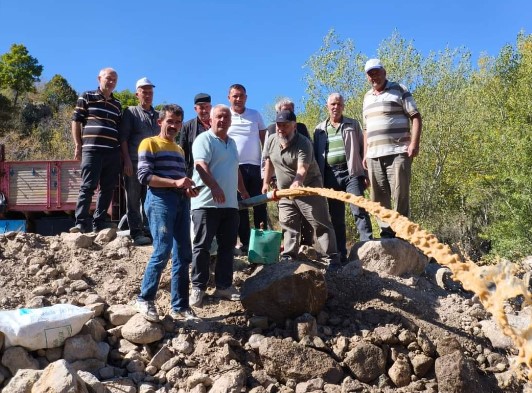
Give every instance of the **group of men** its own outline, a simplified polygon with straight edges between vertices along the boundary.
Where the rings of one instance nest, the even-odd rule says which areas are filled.
[[[238,83],[229,87],[229,105],[211,105],[211,96],[201,92],[194,97],[195,118],[183,124],[183,109],[177,105],[165,105],[160,112],[153,109],[153,83],[145,77],[136,83],[137,106],[127,108],[122,115],[120,102],[112,96],[118,79],[116,71],[110,68],[103,69],[98,76],[98,90],[86,92],[79,98],[72,120],[72,132],[75,144],[75,159],[81,159],[81,184],[76,212],[76,223],[71,232],[99,231],[110,226],[106,214],[122,163],[126,193],[128,222],[132,239],[138,246],[153,243],[153,252],[148,262],[135,306],[150,322],[159,320],[155,299],[160,279],[168,260],[172,257],[171,284],[171,316],[176,319],[198,319],[190,307],[201,307],[209,278],[210,251],[213,240],[217,241],[214,296],[237,301],[241,297],[232,284],[234,249],[239,238],[243,252],[249,247],[250,227],[248,210],[238,210],[238,200],[267,192],[270,188],[325,187],[362,196],[369,185],[371,199],[404,215],[409,216],[409,193],[412,159],[418,154],[421,131],[421,117],[412,96],[404,86],[387,80],[385,69],[379,59],[369,59],[364,68],[372,88],[365,94],[363,108],[363,132],[357,120],[344,116],[344,98],[336,92],[327,98],[328,118],[316,126],[311,140],[305,125],[297,122],[292,100],[284,99],[277,103],[275,123],[267,128],[259,112],[246,107],[247,95],[246,88]],[[301,242],[315,243],[332,270],[339,268],[347,260],[345,206],[342,202],[317,196],[279,200],[279,221],[284,233],[283,262],[296,259]],[[362,242],[374,238],[369,214],[354,204],[350,206]],[[267,227],[266,205],[254,206],[254,227]],[[379,221],[382,237],[395,237],[388,225]],[[97,186],[100,187],[94,214],[90,216],[90,203]]]

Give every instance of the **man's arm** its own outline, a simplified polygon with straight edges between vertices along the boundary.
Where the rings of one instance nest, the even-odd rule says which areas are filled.
[[[240,169],[238,169],[238,191],[243,199],[248,199],[250,196],[245,186],[243,178],[241,174]]]
[[[293,188],[302,187],[308,171],[309,165],[302,162],[298,162],[296,175],[290,187],[291,188]]]
[[[218,203],[225,203],[225,196],[224,192],[215,179],[209,169],[208,165],[205,161],[197,160],[194,162],[195,168],[203,182],[211,191],[214,201]]]
[[[419,150],[420,140],[422,128],[422,120],[421,115],[418,113],[411,118],[412,122],[411,131],[411,141],[408,147],[408,156],[413,158],[419,154]]]
[[[82,148],[81,131],[82,125],[81,123],[76,121],[72,121],[71,130],[72,135],[75,147],[74,158],[74,160],[81,160],[82,152]]]
[[[128,145],[127,141],[122,141],[120,144],[121,153],[122,153],[123,162],[124,174],[129,177],[133,175],[133,169],[132,162],[130,158]]]
[[[259,130],[259,135],[261,146],[264,146],[265,138],[267,131],[267,129],[261,129],[263,130]]]
[[[271,181],[273,175],[274,169],[273,171],[273,166],[270,159],[266,158],[265,160],[264,175],[262,190],[263,194],[268,192],[269,185]]]

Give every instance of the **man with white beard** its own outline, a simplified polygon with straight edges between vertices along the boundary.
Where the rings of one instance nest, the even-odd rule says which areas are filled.
[[[276,133],[270,135],[264,147],[263,156],[265,160],[265,171],[262,192],[266,193],[272,177],[275,171],[278,189],[285,189],[303,187],[323,187],[322,177],[315,159],[312,144],[309,139],[296,133],[296,116],[292,111],[284,110],[276,114]],[[279,201],[279,221],[284,233],[284,250],[281,257],[281,261],[291,261],[297,257],[299,249],[301,220],[304,216],[314,229],[318,245],[321,249],[325,261],[329,263],[330,269],[337,269],[340,265],[335,234],[329,215],[326,198],[319,196],[306,196],[294,199],[284,198]]]

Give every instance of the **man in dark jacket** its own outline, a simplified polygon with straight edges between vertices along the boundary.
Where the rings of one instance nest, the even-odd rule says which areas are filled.
[[[197,93],[194,99],[194,109],[197,115],[196,117],[186,122],[183,126],[180,134],[179,145],[183,148],[185,155],[187,177],[192,177],[193,167],[192,144],[197,136],[204,131],[210,129],[211,125],[210,117],[211,107],[211,95],[204,93]]]
[[[338,93],[333,93],[328,97],[327,104],[329,118],[316,126],[314,133],[314,153],[323,178],[324,188],[331,188],[335,190],[348,192],[358,196],[362,196],[366,187],[367,178],[362,161],[364,153],[363,133],[357,120],[343,116],[344,104],[344,98]],[[328,199],[330,216],[335,230],[338,249],[343,260],[347,260],[345,214],[345,204],[339,200]],[[361,241],[366,241],[373,238],[371,221],[367,211],[351,203],[350,207],[358,229]]]

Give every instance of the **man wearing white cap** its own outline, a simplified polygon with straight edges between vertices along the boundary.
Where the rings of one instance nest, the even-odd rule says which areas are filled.
[[[411,174],[411,165],[413,158],[418,155],[422,126],[422,119],[412,95],[405,86],[395,82],[391,82],[386,79],[386,70],[379,59],[371,59],[366,62],[365,71],[368,80],[373,88],[365,94],[363,104],[364,152],[364,164],[368,170],[370,181],[370,192],[372,200],[407,217],[410,213],[409,195]],[[381,230],[381,237],[396,237],[394,232],[387,223],[379,222]]]
[[[146,186],[141,185],[137,177],[138,159],[138,147],[143,139],[157,135],[161,129],[158,123],[159,113],[152,107],[153,99],[153,91],[154,85],[148,78],[144,77],[136,81],[136,95],[139,101],[139,105],[129,107],[124,111],[120,129],[120,134],[121,150],[123,158],[123,165],[125,189],[126,193],[127,216],[130,235],[136,245],[141,246],[151,244],[151,240],[145,233],[144,228],[147,228],[147,220],[144,211],[141,212],[146,196]]]

